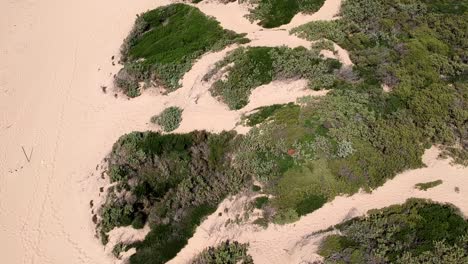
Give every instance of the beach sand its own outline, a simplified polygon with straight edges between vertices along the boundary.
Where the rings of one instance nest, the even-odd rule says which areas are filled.
[[[0,40],[0,238],[2,263],[52,264],[69,263],[112,263],[113,259],[105,253],[99,240],[95,238],[89,203],[92,197],[99,195],[99,187],[104,185],[96,171],[96,166],[110,150],[119,136],[133,130],[146,130],[150,111],[159,111],[162,98],[143,96],[131,101],[120,97],[115,99],[109,87],[107,95],[102,92],[101,85],[110,87],[112,75],[118,71],[118,66],[112,66],[111,57],[118,54],[120,44],[130,29],[137,13],[168,2],[147,0],[136,1],[120,0],[91,1],[25,0],[17,1],[7,0],[0,2]],[[29,163],[26,159],[22,147],[23,145],[28,155],[33,152]]]
[[[149,118],[172,104],[184,108],[184,119],[177,133],[201,129],[217,132],[234,128],[243,133],[249,129],[236,126],[241,114],[262,105],[289,102],[304,94],[323,95],[326,91],[315,92],[302,90],[303,80],[273,82],[254,91],[248,106],[240,111],[229,111],[226,106],[210,96],[208,83],[200,82],[205,72],[234,47],[229,47],[222,51],[204,55],[184,77],[182,88],[167,96],[159,95],[156,89],[146,90],[141,97],[130,100],[119,94],[115,98],[112,86],[112,77],[120,68],[117,63],[120,45],[132,26],[137,13],[170,3],[166,0],[103,0],[99,1],[45,0],[8,0],[0,2],[0,107],[0,244],[3,263],[59,264],[64,263],[112,263],[116,261],[94,236],[94,225],[91,218],[96,206],[105,194],[99,188],[108,185],[108,180],[101,178],[102,160],[109,152],[113,144],[121,135],[132,131],[157,130],[156,126],[149,123]],[[200,5],[201,10],[219,19],[224,27],[248,34],[254,40],[247,45],[288,46],[310,45],[306,41],[290,35],[284,30],[262,30],[242,17],[246,10],[245,6],[237,7],[235,3],[225,6],[212,3]],[[373,207],[401,201],[405,195],[397,198],[374,203],[367,201],[360,203],[350,198],[339,198],[318,211],[301,219],[295,226],[271,227],[275,230],[284,230],[286,237],[293,241],[313,230],[324,226],[323,219],[330,214],[333,218],[325,223],[333,223],[353,205],[360,214]],[[264,233],[258,233],[259,244],[252,240],[251,253],[259,263],[292,260],[287,253],[267,254],[269,247],[279,248],[290,244],[279,243],[273,236],[271,241],[267,241],[269,229]],[[229,236],[223,232],[212,234],[208,240],[199,228],[196,235],[173,262],[183,263],[203,247],[216,243]],[[325,6],[314,15],[298,15],[285,29],[312,19],[334,19],[339,7],[339,0],[327,0]],[[460,204],[466,201],[466,185],[459,185],[464,198],[457,198],[443,186],[423,194]],[[459,170],[444,164],[440,172],[448,175],[449,171],[455,170],[452,185],[461,179],[456,174],[467,174],[467,170]],[[408,186],[401,183],[392,187],[394,196],[407,191]],[[141,238],[141,234],[128,235],[117,230],[115,236],[128,239]],[[439,169],[428,167],[424,177],[438,177]],[[242,241],[257,237],[240,230],[237,237]],[[202,226],[213,224],[211,216]],[[350,56],[338,56],[346,63]],[[89,206],[92,199],[94,207]],[[107,87],[105,94],[102,87]]]

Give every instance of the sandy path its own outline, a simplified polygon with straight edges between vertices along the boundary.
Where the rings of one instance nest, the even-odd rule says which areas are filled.
[[[271,225],[266,229],[248,224],[242,225],[225,225],[227,218],[235,219],[236,214],[242,214],[243,206],[246,202],[244,197],[238,197],[232,200],[227,199],[219,206],[218,210],[207,219],[197,230],[195,235],[190,239],[188,244],[170,263],[185,263],[203,249],[229,239],[250,243],[250,253],[254,259],[255,263],[306,263],[319,257],[313,253],[320,236],[310,236],[314,232],[325,229],[348,218],[365,214],[369,209],[380,208],[394,204],[402,203],[409,197],[428,198],[441,202],[449,202],[459,207],[464,215],[468,217],[468,182],[465,178],[468,174],[468,168],[455,167],[450,165],[448,160],[437,160],[438,150],[434,147],[425,153],[423,159],[427,167],[402,173],[375,190],[371,193],[359,193],[349,197],[338,197],[318,210],[301,218],[297,223],[283,226]],[[433,181],[439,179],[443,180],[443,184],[426,191],[419,191],[413,187],[417,183]],[[230,213],[224,214],[224,208],[228,208]],[[219,217],[218,212],[223,212],[223,216]],[[459,187],[459,192],[455,192],[455,187]]]
[[[0,2],[0,8],[3,12],[0,18],[0,114],[0,240],[4,263],[108,263],[113,261],[103,251],[99,241],[93,237],[94,229],[90,219],[89,200],[99,193],[98,189],[106,183],[97,181],[96,165],[107,153],[118,137],[133,130],[145,130],[151,128],[147,123],[150,116],[159,112],[168,104],[181,104],[186,106],[186,119],[194,121],[183,123],[179,131],[198,129],[219,130],[233,128],[239,113],[228,114],[226,107],[207,96],[202,96],[188,86],[169,97],[144,95],[131,101],[121,98],[116,99],[110,94],[103,94],[99,86],[110,86],[111,76],[119,69],[111,64],[111,56],[118,54],[119,45],[129,30],[137,13],[169,2],[144,0],[139,1],[119,0],[90,1],[26,0],[16,1],[8,0]],[[297,38],[290,38],[284,36],[263,44],[296,46],[307,43]],[[218,14],[226,18],[231,17],[231,24],[249,27],[247,20],[240,18],[228,8]],[[195,69],[191,78],[189,73],[184,80],[188,82],[201,78],[202,74]],[[214,61],[209,58],[194,66],[202,69]],[[27,162],[20,146],[24,146],[28,154],[32,151],[31,162]],[[239,30],[255,35],[255,30]],[[229,28],[229,22],[223,20],[223,25]]]

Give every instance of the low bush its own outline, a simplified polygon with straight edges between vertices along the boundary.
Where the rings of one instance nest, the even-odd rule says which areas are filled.
[[[264,228],[267,228],[270,222],[267,218],[262,218],[264,217],[260,218],[259,218],[253,221],[252,224],[260,226]]]
[[[382,209],[369,211],[367,216],[353,219],[336,226],[342,235],[332,235],[327,237],[322,241],[318,251],[325,259],[326,263],[402,263],[465,263],[468,259],[468,251],[466,247],[468,240],[468,221],[464,219],[460,212],[450,205],[437,204],[418,199],[411,199],[402,205],[395,205]]]
[[[291,21],[294,16],[300,12],[309,13],[318,11],[325,1],[326,0],[254,0],[249,0],[257,6],[249,11],[251,13],[246,16],[252,22],[256,20],[260,20],[259,25],[266,28],[272,28],[287,24]]]
[[[262,197],[257,197],[254,202],[254,204],[255,208],[260,209],[261,209],[268,203],[269,199],[269,198],[265,196],[260,196]]]
[[[228,56],[224,61],[234,61],[234,66],[230,67],[228,79],[226,81],[218,80],[212,86],[211,91],[213,96],[220,96],[230,109],[240,109],[248,103],[248,98],[252,89],[261,85],[272,81],[272,61],[269,52],[272,48],[262,47],[247,48],[242,48]]]
[[[436,180],[436,181],[421,183],[416,184],[415,187],[415,188],[423,191],[427,191],[428,189],[433,188],[437,186],[442,184],[444,182],[441,180]]]
[[[338,61],[330,59],[325,59],[315,50],[308,50],[302,47],[292,49],[285,47],[279,47],[275,48],[267,47],[255,47],[245,48],[241,47],[232,52],[221,61],[216,64],[215,68],[205,75],[204,79],[208,80],[218,72],[223,69],[227,72],[227,79],[220,79],[215,81],[210,90],[213,96],[219,97],[228,105],[230,109],[239,109],[247,105],[252,90],[261,85],[267,84],[274,80],[282,80],[296,78],[304,78],[309,80],[309,86],[314,89],[322,89],[329,88],[335,84],[336,79],[332,73],[342,66]]]
[[[117,243],[114,247],[112,251],[113,255],[117,258],[121,258],[120,257],[121,252],[125,252],[127,250],[127,246],[125,244],[121,243]]]
[[[182,120],[182,114],[183,110],[181,108],[177,107],[169,107],[164,110],[158,115],[154,116],[151,118],[151,122],[160,126],[164,132],[170,132],[178,128]]]
[[[259,124],[263,122],[269,118],[271,116],[279,109],[280,109],[286,105],[282,104],[276,104],[268,106],[262,107],[261,107],[254,109],[255,113],[249,114],[245,117],[247,126],[254,126]],[[287,105],[290,106],[295,105],[292,103],[288,104]]]
[[[257,192],[261,191],[262,189],[260,186],[256,185],[252,185],[252,191]]]
[[[251,256],[247,252],[248,244],[241,244],[236,241],[232,242],[228,240],[221,243],[221,244],[216,247],[209,247],[203,251],[190,262],[192,264],[212,264],[216,263],[229,264],[236,264],[240,263],[245,264],[253,264],[253,260]]]

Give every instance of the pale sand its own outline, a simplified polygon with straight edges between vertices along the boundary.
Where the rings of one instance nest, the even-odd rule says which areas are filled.
[[[170,263],[185,263],[206,247],[214,245],[228,239],[250,244],[249,252],[254,259],[255,263],[306,263],[320,258],[315,252],[318,243],[322,235],[313,235],[314,232],[325,229],[352,217],[363,215],[370,209],[385,207],[394,204],[399,204],[412,197],[433,199],[434,201],[451,203],[460,208],[464,215],[468,217],[468,182],[466,178],[468,174],[468,168],[455,167],[450,165],[449,160],[441,160],[437,159],[439,151],[434,147],[424,153],[423,161],[428,167],[415,170],[410,170],[400,174],[371,193],[362,192],[349,197],[339,196],[316,211],[301,218],[298,222],[286,226],[271,225],[266,229],[247,223],[239,225],[233,224],[225,226],[227,219],[235,219],[237,214],[243,215],[244,205],[249,202],[244,196],[228,198],[220,205],[215,213],[208,217],[197,230],[195,235],[190,239],[188,244]],[[443,184],[426,191],[421,191],[414,188],[416,183],[434,181],[439,179],[443,180]],[[223,212],[225,208],[229,209],[227,214]],[[459,192],[455,192],[455,187],[459,187]],[[217,215],[221,212],[222,216]]]
[[[94,226],[91,220],[90,200],[97,204],[104,194],[99,192],[99,187],[107,185],[107,181],[100,178],[101,167],[96,167],[121,135],[136,130],[157,129],[148,122],[150,117],[170,105],[184,106],[184,120],[177,132],[183,132],[201,129],[216,131],[233,128],[243,112],[265,104],[294,101],[295,97],[303,95],[297,81],[281,83],[276,82],[255,90],[246,109],[239,111],[228,111],[227,107],[210,96],[206,85],[199,82],[207,69],[224,56],[229,49],[205,55],[183,79],[183,88],[168,96],[158,96],[154,90],[148,90],[141,96],[130,101],[121,96],[115,100],[111,89],[112,77],[120,67],[111,65],[111,56],[116,56],[117,63],[119,45],[132,26],[136,14],[160,5],[169,4],[167,0],[154,1],[146,0],[135,1],[121,0],[84,1],[25,0],[0,2],[0,9],[4,12],[0,18],[0,113],[0,198],[0,245],[2,249],[2,262],[9,263],[110,263],[115,261],[108,253],[94,236]],[[259,28],[244,19],[245,9],[213,5],[211,9],[226,28],[248,33],[250,37],[262,37],[248,45],[286,45],[294,47],[308,43],[281,30],[258,32]],[[335,14],[337,1],[329,0],[319,12],[321,18],[332,19]],[[33,149],[30,163],[26,161],[21,146],[29,153]],[[115,230],[112,237],[128,236],[133,234]],[[193,245],[193,239],[182,255],[190,256],[189,250]],[[108,87],[108,94],[102,94],[101,85]],[[262,248],[255,258],[261,262]],[[246,132],[247,128],[237,127],[240,132]],[[141,232],[132,237],[141,239]],[[271,96],[265,97],[273,87]],[[208,5],[203,11],[209,13]]]
[[[103,94],[99,85],[109,85],[113,74],[119,69],[111,64],[111,56],[118,54],[120,44],[129,31],[137,13],[168,2],[149,0],[134,1],[114,0],[94,1],[90,0],[76,1],[41,0],[43,1],[0,1],[0,40],[0,243],[3,263],[35,263],[39,264],[58,263],[113,263],[112,259],[105,253],[99,240],[94,237],[94,227],[91,221],[89,202],[105,183],[94,180],[99,177],[95,171],[96,164],[108,153],[116,139],[123,134],[135,130],[146,130],[150,112],[159,111],[162,98],[143,96],[131,101],[121,98],[115,99],[111,93]],[[28,152],[34,147],[30,164],[24,157],[21,146]]]

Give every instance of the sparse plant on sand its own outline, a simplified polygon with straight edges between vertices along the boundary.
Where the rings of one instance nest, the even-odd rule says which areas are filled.
[[[442,184],[444,182],[441,180],[436,180],[436,181],[421,183],[416,184],[415,187],[416,189],[424,191],[428,191],[427,190],[435,187]]]
[[[192,264],[213,264],[217,263],[221,264],[240,264],[238,263],[247,264],[253,264],[253,260],[251,256],[247,252],[248,244],[242,244],[235,241],[230,241],[228,240],[223,242],[219,245],[215,247],[209,247],[203,251],[190,262]]]
[[[178,128],[182,120],[182,114],[183,110],[181,108],[177,107],[169,107],[162,111],[159,115],[156,115],[151,118],[151,122],[160,126],[164,132],[170,132]]]

